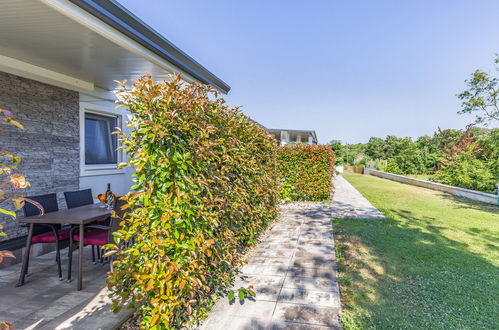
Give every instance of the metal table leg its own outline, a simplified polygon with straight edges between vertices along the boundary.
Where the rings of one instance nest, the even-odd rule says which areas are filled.
[[[79,261],[78,270],[78,277],[77,290],[81,290],[82,288],[82,274],[83,270],[84,250],[83,252],[84,246],[84,225],[80,223],[79,234],[79,258],[78,263]]]
[[[23,258],[23,262],[21,271],[19,279],[17,285],[18,287],[24,285],[25,275],[26,275],[29,259],[30,254],[31,244],[34,228],[34,224],[32,222],[29,227],[26,245]]]

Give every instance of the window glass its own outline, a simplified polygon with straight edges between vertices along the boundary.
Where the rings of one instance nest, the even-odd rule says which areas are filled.
[[[112,117],[94,114],[92,113],[85,113],[85,164],[89,165],[96,164],[117,164],[117,136],[112,134],[111,134],[117,126],[117,117]]]

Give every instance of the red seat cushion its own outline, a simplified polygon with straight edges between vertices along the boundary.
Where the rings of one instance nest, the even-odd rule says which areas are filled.
[[[49,231],[44,233],[36,235],[32,237],[32,242],[39,243],[53,243],[56,241],[55,238],[53,231]],[[60,241],[69,239],[70,235],[70,230],[69,228],[67,229],[62,229],[58,230],[58,234],[59,238]]]
[[[103,245],[108,244],[108,232],[107,230],[95,229],[90,230],[92,231],[85,232],[84,242],[82,242],[86,245]],[[74,234],[73,239],[75,241],[79,241],[80,239],[79,234]]]

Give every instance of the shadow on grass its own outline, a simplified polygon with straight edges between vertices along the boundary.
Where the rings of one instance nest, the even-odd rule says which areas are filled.
[[[441,193],[442,198],[451,202],[458,208],[469,209],[473,209],[488,212],[497,213],[499,217],[499,205],[496,205],[479,201],[477,201],[467,198],[459,196],[455,196],[450,194],[445,193]]]
[[[405,210],[389,209],[390,218],[382,220],[348,219],[333,219],[340,274],[340,288],[342,292],[343,320],[346,329],[357,326],[361,328],[402,328],[407,329],[434,328],[439,329],[462,328],[479,328],[490,329],[497,326],[496,317],[499,306],[495,295],[499,290],[499,268],[482,256],[468,251],[468,244],[444,237],[443,230],[448,228],[435,222],[431,217],[416,217],[412,212]],[[485,234],[473,227],[470,231],[481,236]],[[491,233],[486,233],[492,241],[497,242],[497,238]]]

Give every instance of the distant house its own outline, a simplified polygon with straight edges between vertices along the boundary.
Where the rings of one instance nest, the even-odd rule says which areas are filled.
[[[267,128],[267,131],[271,133],[274,136],[281,146],[286,145],[298,143],[309,144],[318,144],[316,133],[314,130],[304,130],[282,129],[271,129]]]
[[[0,125],[1,146],[22,158],[22,163],[19,169],[27,178],[31,184],[26,193],[30,195],[57,193],[60,208],[65,208],[64,191],[91,188],[94,194],[105,192],[108,182],[115,193],[124,194],[130,189],[133,169],[117,167],[118,163],[126,160],[126,155],[116,149],[118,143],[111,133],[115,126],[126,130],[127,114],[121,109],[116,109],[114,90],[117,81],[136,79],[145,74],[151,74],[154,80],[166,80],[171,73],[182,73],[183,80],[210,84],[225,94],[231,89],[228,85],[135,16],[114,0],[0,0],[0,108],[10,110],[25,127],[24,131],[5,125]],[[16,248],[14,241],[24,243],[21,238],[26,235],[26,229],[10,218],[0,216],[0,223],[8,237],[0,237],[0,250]],[[12,244],[6,247],[6,240],[10,240]]]

